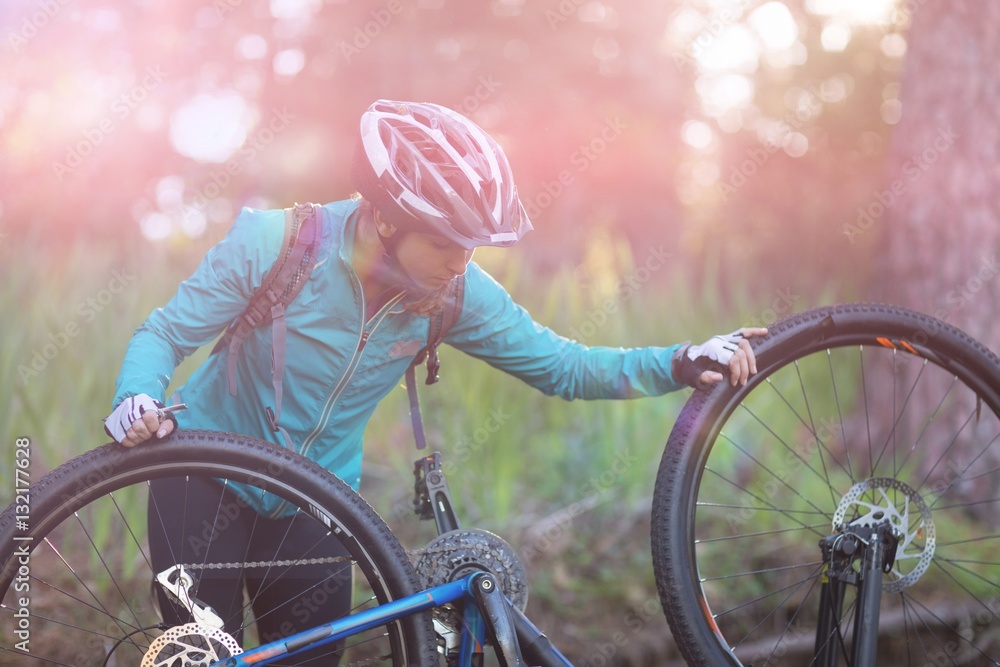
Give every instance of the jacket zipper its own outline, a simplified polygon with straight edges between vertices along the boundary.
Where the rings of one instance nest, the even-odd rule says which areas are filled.
[[[362,318],[362,330],[354,353],[344,374],[325,403],[319,423],[304,441],[299,453],[304,456],[320,433],[325,429],[337,400],[345,388],[360,362],[360,358],[368,339],[388,313],[391,308],[402,299],[406,293],[402,292],[385,304],[367,323]],[[287,501],[282,500],[276,508],[269,514],[269,518],[276,518],[282,515],[288,505]],[[362,312],[364,314],[366,307],[362,290]]]
[[[363,288],[358,277],[354,276],[361,295],[361,309],[362,329],[353,355],[344,374],[326,401],[319,421],[314,429],[304,441],[299,453],[305,456],[318,436],[326,427],[332,414],[334,406],[360,364],[362,354],[368,340],[388,313],[404,296],[406,292],[401,292],[391,299],[369,320],[365,322],[366,303]]]

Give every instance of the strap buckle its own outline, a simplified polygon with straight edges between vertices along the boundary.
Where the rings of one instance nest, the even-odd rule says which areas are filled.
[[[275,433],[279,432],[279,427],[274,410],[268,405],[265,409],[265,413],[268,425],[271,429]]]
[[[426,363],[427,373],[425,384],[429,385],[434,384],[439,381],[439,373],[440,363],[437,352],[437,345],[436,343],[429,346]]]

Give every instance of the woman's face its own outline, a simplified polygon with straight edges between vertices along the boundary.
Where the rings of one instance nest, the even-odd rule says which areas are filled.
[[[468,264],[472,258],[474,250],[467,250],[440,236],[415,232],[397,233],[399,237],[395,247],[396,257],[402,269],[418,286],[428,290],[439,289],[456,277],[465,273]]]

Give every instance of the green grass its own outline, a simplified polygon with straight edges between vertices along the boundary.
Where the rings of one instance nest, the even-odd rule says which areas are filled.
[[[566,401],[546,396],[481,362],[448,348],[442,350],[442,382],[421,392],[430,445],[443,452],[461,522],[499,532],[521,552],[537,544],[538,530],[555,522],[557,529],[529,565],[536,603],[559,611],[595,637],[608,632],[601,624],[609,609],[627,610],[654,597],[646,526],[654,477],[665,442],[688,392],[631,401]],[[0,472],[10,479],[15,437],[29,437],[32,443],[31,478],[107,440],[99,420],[109,412],[119,365],[132,332],[154,308],[168,300],[179,282],[195,268],[208,243],[188,248],[140,245],[124,250],[81,241],[65,254],[48,250],[34,242],[7,240],[0,252],[6,267],[17,266],[0,285],[0,300],[8,316],[0,320],[0,365],[6,381],[0,385],[0,417],[8,434],[0,449]],[[587,344],[620,346],[665,345],[709,336],[761,318],[774,296],[729,295],[735,305],[725,305],[710,280],[693,290],[681,263],[652,272],[648,280],[626,295],[620,289],[622,279],[634,275],[646,257],[633,257],[626,245],[607,235],[596,240],[584,263],[542,278],[510,252],[481,252],[476,258],[542,323],[560,332],[583,334]],[[430,523],[419,525],[408,511],[414,458],[405,391],[401,386],[381,403],[366,433],[365,495],[399,533],[407,548],[417,548],[434,536]],[[177,387],[208,354],[205,347],[178,369],[172,386]],[[121,290],[112,294],[109,286],[116,269],[129,277]],[[106,294],[110,296],[98,311],[87,303]],[[12,490],[0,494],[0,504],[11,501]],[[97,539],[115,540],[111,532]]]

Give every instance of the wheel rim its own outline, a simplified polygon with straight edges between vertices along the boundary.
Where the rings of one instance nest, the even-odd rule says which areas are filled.
[[[155,574],[145,537],[148,480],[177,474],[176,461],[147,465],[141,472],[111,473],[102,476],[93,486],[80,488],[61,502],[61,510],[33,520],[29,576],[22,583],[25,590],[19,592],[16,572],[0,611],[0,661],[5,665],[137,665],[152,651],[162,651],[168,635],[180,626],[162,626],[150,587]],[[351,557],[345,561],[327,559],[326,575],[311,588],[296,590],[286,604],[298,605],[303,617],[326,603],[332,582],[354,579],[354,611],[390,599],[384,576],[376,571],[367,547],[357,540],[350,529],[327,510],[320,498],[290,487],[296,482],[213,461],[188,464],[190,478],[227,479],[282,496],[299,508],[294,519],[322,524],[328,538],[334,536],[351,550]],[[404,664],[402,630],[394,624],[352,639],[346,647],[325,648],[331,664],[339,658],[342,664]],[[322,553],[324,544],[317,541],[291,562],[267,566],[259,588],[277,590],[314,555]],[[30,655],[19,649],[16,633],[20,596],[30,595]],[[188,536],[188,540],[211,539],[228,530],[227,510],[221,507],[207,513],[214,518],[201,535]],[[256,645],[253,613],[245,600],[243,649]],[[220,565],[207,556],[199,565]],[[192,661],[200,654],[191,650]]]
[[[746,391],[738,392],[709,427],[711,446],[702,451],[691,493],[696,500],[687,521],[691,570],[697,583],[695,591],[721,650],[736,664],[807,664],[815,640],[814,618],[823,570],[817,540],[831,533],[834,524],[862,521],[864,503],[898,515],[920,513],[920,522],[906,526],[897,569],[884,580],[882,626],[895,629],[880,636],[880,643],[895,656],[896,664],[923,665],[929,658],[992,665],[1000,651],[1000,521],[999,420],[986,400],[981,377],[933,351],[911,345],[916,355],[869,336],[848,336],[805,353],[793,363],[763,370]],[[855,609],[848,599],[841,621],[849,632]],[[850,656],[849,637],[837,653]]]

